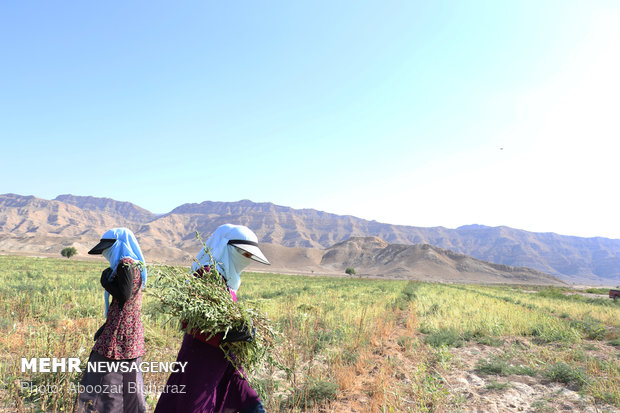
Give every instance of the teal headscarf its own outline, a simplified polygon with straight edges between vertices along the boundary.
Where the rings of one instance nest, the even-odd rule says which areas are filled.
[[[142,253],[138,243],[132,231],[126,228],[115,228],[109,230],[103,234],[102,239],[116,239],[116,242],[111,246],[103,251],[102,254],[108,261],[113,274],[116,270],[121,259],[126,258],[130,258],[137,262],[141,262],[142,289],[146,285],[147,277],[147,273],[146,264]],[[106,290],[104,297],[105,297],[105,314],[107,317],[107,313],[109,306],[109,294]]]

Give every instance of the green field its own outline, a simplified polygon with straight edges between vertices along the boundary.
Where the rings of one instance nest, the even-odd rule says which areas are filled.
[[[470,402],[454,384],[455,371],[466,370],[468,360],[461,355],[467,349],[476,349],[478,355],[472,371],[486,381],[485,396],[500,398],[522,377],[551,386],[560,385],[577,392],[586,404],[620,406],[620,302],[583,295],[567,295],[568,289],[503,286],[458,285],[352,278],[314,277],[246,273],[238,299],[263,311],[282,334],[276,345],[278,359],[290,372],[266,366],[250,376],[270,412],[293,411],[458,411]],[[63,259],[0,256],[0,407],[12,411],[70,411],[74,398],[70,385],[79,381],[78,373],[21,373],[20,358],[45,357],[78,357],[85,362],[93,344],[92,335],[103,322],[103,292],[98,279],[106,263]],[[176,321],[156,314],[156,301],[146,290],[143,309],[147,354],[144,361],[174,361],[183,337]],[[168,373],[145,373],[144,381],[154,388],[165,383]],[[553,411],[551,399],[541,398],[531,405],[538,411]],[[56,390],[50,393],[24,390],[23,382]],[[146,400],[154,408],[158,394],[151,391]]]

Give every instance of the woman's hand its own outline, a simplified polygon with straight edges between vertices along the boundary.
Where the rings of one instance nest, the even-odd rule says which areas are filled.
[[[105,287],[107,284],[112,274],[112,269],[109,267],[102,271],[102,272],[100,280],[101,285]]]
[[[249,327],[246,325],[239,329],[235,328],[231,328],[226,335],[222,340],[222,342],[242,342],[240,341],[249,342],[253,342],[256,332],[256,327]]]

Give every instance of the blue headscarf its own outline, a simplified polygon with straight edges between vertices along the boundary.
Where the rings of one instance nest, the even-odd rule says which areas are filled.
[[[113,228],[103,234],[102,239],[116,239],[116,242],[111,246],[103,251],[102,254],[108,261],[113,275],[116,270],[121,259],[125,258],[129,258],[142,263],[141,269],[142,283],[142,289],[146,285],[147,277],[147,273],[146,264],[143,255],[133,232],[126,228]],[[105,295],[105,315],[107,318],[107,313],[109,306],[109,294],[106,290]]]
[[[234,240],[244,240],[257,242],[257,236],[249,228],[240,225],[224,224],[217,228],[209,238],[205,244],[216,263],[216,268],[227,282],[227,284],[232,290],[237,291],[241,283],[240,275],[244,268],[248,266],[253,260],[244,256],[233,245],[229,245],[227,241]],[[195,271],[202,267],[210,265],[210,257],[203,247],[196,258],[196,262],[193,263],[192,270]]]

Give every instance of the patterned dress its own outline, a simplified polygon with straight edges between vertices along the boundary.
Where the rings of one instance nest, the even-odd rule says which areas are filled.
[[[117,368],[109,368],[106,372],[86,370],[82,378],[74,412],[123,413],[146,413],[146,406],[143,391],[144,384],[141,372],[135,367],[141,363],[141,358],[145,353],[144,335],[141,319],[141,312],[142,294],[141,283],[142,279],[140,270],[135,264],[133,260],[124,258],[119,263],[114,277],[118,276],[119,271],[129,271],[132,277],[131,296],[122,304],[114,297],[109,307],[106,322],[101,333],[96,341],[88,361],[93,363],[104,362],[108,364],[116,364],[127,363],[131,366],[128,372],[123,373]]]
[[[139,268],[135,265],[131,259],[123,258],[119,263],[118,269],[122,266],[127,266],[133,275],[133,283],[132,294],[128,301],[125,302],[122,308],[117,300],[113,300],[109,308],[105,327],[95,343],[93,350],[104,357],[116,360],[129,359],[140,357],[145,355],[145,350],[143,326],[141,320],[142,291],[141,286],[141,276]]]

